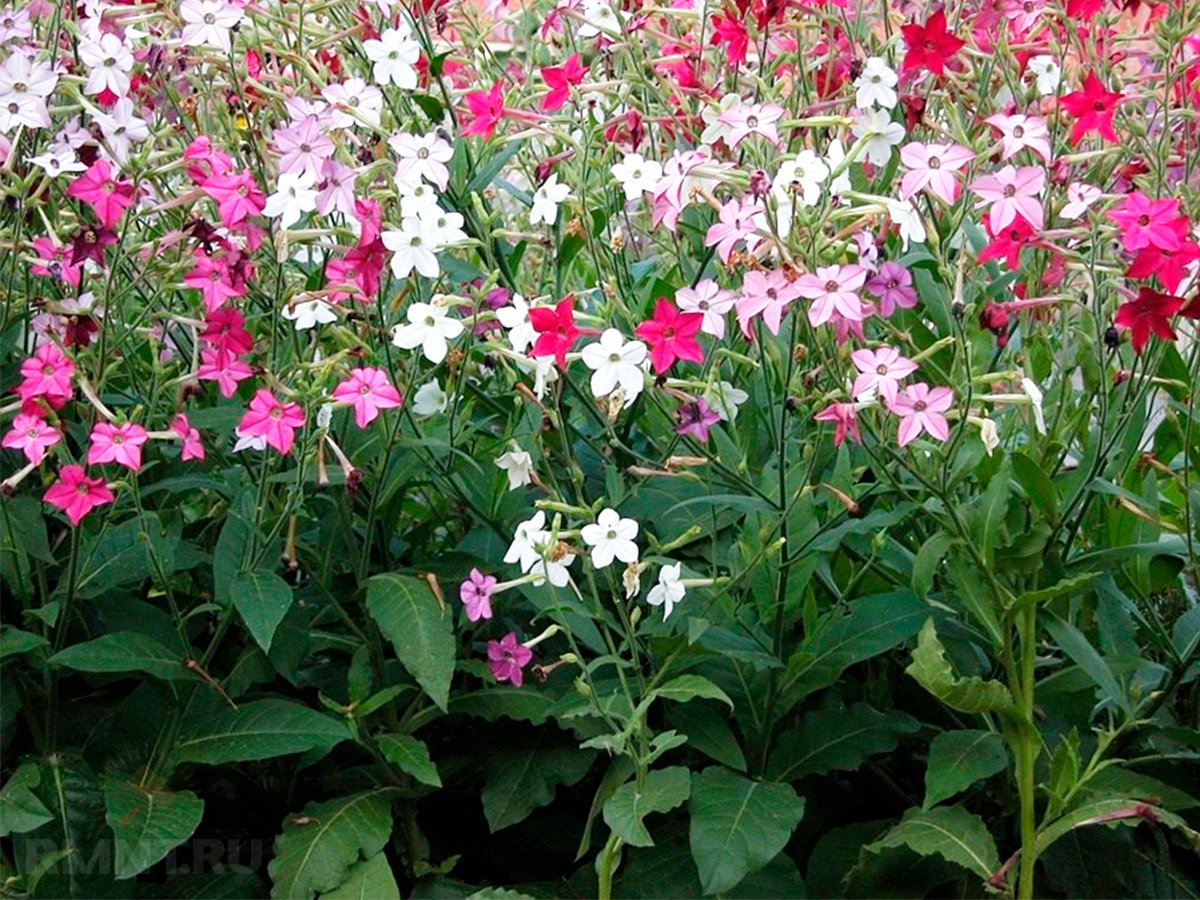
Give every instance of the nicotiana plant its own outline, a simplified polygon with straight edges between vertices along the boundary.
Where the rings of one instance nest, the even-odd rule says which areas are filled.
[[[530,0],[526,3],[34,0],[0,8],[0,383],[2,619],[0,626],[0,892],[13,897],[774,897],[833,896],[1194,897],[1200,895],[1200,582],[1196,579],[1200,502],[1200,5],[1182,0],[1023,0],[879,3],[844,0]]]

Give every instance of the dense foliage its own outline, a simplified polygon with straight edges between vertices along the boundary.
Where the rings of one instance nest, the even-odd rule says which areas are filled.
[[[28,897],[889,896],[1200,896],[1200,585],[1197,580],[1200,345],[1200,5],[1186,0],[1010,0],[932,4],[816,0],[447,2],[23,0],[0,10],[0,359],[3,363],[0,892]]]

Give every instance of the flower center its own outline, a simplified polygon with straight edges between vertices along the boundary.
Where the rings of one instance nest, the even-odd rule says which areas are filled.
[[[88,484],[84,483],[79,483],[75,489],[77,494],[81,496],[86,496],[89,494],[90,488]]]
[[[893,278],[887,281],[886,286],[889,289],[896,289],[899,285],[897,279]]]
[[[747,126],[752,129],[758,127],[759,122],[757,116],[749,116],[746,121]]]
[[[277,420],[281,419],[282,415],[282,409],[278,407],[271,409],[269,415],[271,419]]]
[[[1003,197],[1010,198],[1016,195],[1016,191],[1015,186],[1011,185],[1006,185],[1003,190]]]
[[[37,440],[39,436],[39,431],[35,428],[29,428],[26,433],[27,439],[32,440]]]
[[[124,436],[118,433],[112,436],[112,443],[116,445],[121,445],[125,442]]]
[[[928,168],[935,170],[940,169],[941,161],[939,157],[930,157],[928,161]]]
[[[208,25],[212,25],[215,24],[216,20],[215,14],[211,13],[206,13],[203,17],[203,22]]]
[[[1093,103],[1093,109],[1097,112],[1102,112],[1106,110],[1106,105],[1102,100],[1098,100]]]
[[[1018,125],[1013,128],[1012,133],[1014,137],[1018,138],[1023,138],[1024,134],[1023,126]]]
[[[427,159],[429,156],[429,150],[423,147],[417,150],[417,158],[422,159]]]
[[[110,57],[103,60],[103,67],[112,67],[116,65],[116,61],[115,58]]]
[[[883,364],[879,364],[876,369],[877,375],[884,376],[888,374],[888,367]]]
[[[360,395],[365,396],[371,394],[371,389],[370,385],[364,384],[359,389]]]
[[[1150,219],[1148,215],[1143,214],[1139,217],[1137,221],[1139,226],[1145,227],[1150,224]]]
[[[825,288],[826,292],[832,293],[837,291],[839,286],[836,281],[831,280],[825,283]]]
[[[927,405],[925,401],[917,401],[914,405],[914,410],[917,412],[921,412],[925,410]]]

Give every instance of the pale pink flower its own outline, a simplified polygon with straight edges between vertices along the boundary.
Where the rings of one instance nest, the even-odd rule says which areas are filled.
[[[472,568],[469,574],[469,578],[460,585],[460,598],[464,605],[468,621],[475,622],[481,619],[491,619],[493,615],[491,604],[491,597],[498,580],[493,576],[484,574],[477,568]]]
[[[850,393],[858,400],[866,399],[865,395],[877,394],[889,405],[896,400],[900,381],[917,370],[918,365],[900,354],[898,349],[891,347],[884,347],[877,350],[863,349],[854,351],[851,355],[851,360],[860,373],[854,382]]]
[[[954,403],[954,392],[948,387],[931,388],[925,383],[911,384],[888,405],[891,411],[901,417],[898,432],[898,444],[903,448],[924,432],[941,441],[946,441],[949,436],[949,426],[944,414]]]
[[[830,321],[836,312],[845,318],[854,321],[865,320],[870,308],[862,302],[857,293],[864,286],[868,272],[859,265],[818,267],[815,272],[801,276],[794,284],[800,295],[812,301],[809,310],[809,323],[815,327]]]
[[[1067,186],[1068,203],[1060,210],[1060,216],[1069,221],[1077,219],[1099,200],[1103,192],[1100,187],[1080,182],[1073,182]]]
[[[736,149],[740,142],[752,134],[758,134],[777,147],[781,145],[776,125],[783,116],[786,110],[775,104],[746,104],[737,106],[723,113],[718,117],[718,121],[727,126],[729,130],[725,138],[726,144],[732,149]]]
[[[982,176],[971,183],[969,189],[982,199],[976,205],[976,209],[990,206],[989,223],[991,234],[998,234],[1018,217],[1022,218],[1036,231],[1040,231],[1044,225],[1043,208],[1040,197],[1045,188],[1045,169],[1035,166],[1016,167],[1007,165],[993,175]]]
[[[705,239],[705,247],[716,246],[718,258],[727,265],[738,241],[744,241],[747,253],[752,253],[761,242],[761,238],[755,233],[757,229],[766,227],[765,211],[759,202],[750,197],[744,197],[726,202],[721,208],[718,214],[718,221],[708,229]]]
[[[761,314],[765,325],[772,334],[778,333],[783,313],[789,304],[800,297],[799,282],[790,282],[781,270],[769,270],[764,272],[752,271],[747,273],[743,282],[741,295],[736,302],[737,316],[742,332],[749,338],[751,319]]]
[[[108,422],[101,422],[95,425],[91,433],[87,459],[89,465],[116,463],[137,472],[142,467],[142,445],[149,439],[145,428],[137,424],[129,423],[118,426]]]
[[[924,144],[917,142],[910,142],[901,149],[900,156],[902,162],[908,169],[901,181],[901,200],[907,200],[926,187],[935,195],[948,204],[953,204],[958,194],[959,186],[954,174],[974,158],[976,154],[961,145],[939,144]]]
[[[675,301],[681,311],[700,313],[704,317],[700,330],[721,340],[725,334],[725,316],[733,307],[736,298],[732,292],[721,289],[713,279],[703,279],[692,288],[680,288],[675,295]]]
[[[180,457],[182,461],[197,460],[203,460],[206,454],[197,429],[191,426],[187,416],[181,413],[175,416],[170,425],[171,430],[179,436],[182,444]]]
[[[1007,160],[1022,149],[1027,148],[1039,154],[1048,164],[1052,155],[1047,126],[1044,120],[1037,116],[995,114],[984,120],[999,130],[1002,135],[1002,158]]]
[[[315,182],[322,177],[325,161],[332,157],[335,149],[333,142],[315,116],[310,115],[295,125],[276,129],[272,137],[273,146],[280,153],[279,174],[310,174]]]

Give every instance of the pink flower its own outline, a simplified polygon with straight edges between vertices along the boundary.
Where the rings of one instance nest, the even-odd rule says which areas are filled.
[[[1182,236],[1186,234],[1186,226],[1182,229],[1178,227],[1179,200],[1174,198],[1153,200],[1139,190],[1125,196],[1118,206],[1105,214],[1118,225],[1121,231],[1122,244],[1127,251],[1138,251],[1151,245],[1167,252],[1180,249]]]
[[[704,352],[695,337],[703,322],[703,317],[695,313],[682,313],[667,298],[659,297],[656,303],[653,318],[636,326],[635,333],[649,345],[651,361],[657,375],[666,372],[677,359],[700,363],[704,362]]]
[[[492,575],[483,575],[478,568],[473,568],[469,574],[469,578],[460,585],[460,598],[464,605],[468,620],[474,622],[479,620],[492,618],[491,597],[498,580]]]
[[[731,149],[735,149],[741,141],[752,134],[758,134],[777,147],[781,146],[776,124],[783,117],[785,110],[776,104],[742,104],[724,112],[718,118],[719,123],[729,126],[729,131],[725,138],[725,142]]]
[[[705,239],[705,247],[717,246],[717,255],[723,263],[728,264],[736,244],[744,239],[747,252],[752,253],[762,240],[755,234],[757,228],[766,228],[765,213],[762,207],[752,197],[731,200],[724,204],[718,213],[718,221],[708,229]]]
[[[180,437],[182,444],[180,457],[182,461],[197,460],[203,460],[206,455],[198,430],[191,426],[187,416],[181,413],[175,416],[170,425],[170,429]]]
[[[887,261],[880,268],[878,273],[865,285],[866,289],[879,298],[879,314],[884,317],[890,317],[897,308],[914,308],[917,304],[918,298],[913,286],[913,278],[909,270],[897,262]]]
[[[917,371],[917,364],[902,356],[897,348],[885,347],[878,350],[862,349],[854,351],[851,355],[851,360],[860,373],[854,381],[851,392],[856,399],[862,400],[865,394],[876,393],[890,405],[896,400],[900,380]]]
[[[510,682],[519,688],[523,683],[523,669],[532,659],[532,650],[517,642],[514,632],[509,632],[499,641],[488,641],[488,666],[494,678],[499,682]]]
[[[1022,149],[1027,148],[1039,154],[1046,163],[1050,162],[1052,152],[1048,136],[1048,129],[1044,120],[1036,116],[998,114],[989,117],[985,120],[1001,132],[1003,145],[1002,158],[1007,160]]]
[[[835,446],[841,446],[848,435],[856,443],[861,444],[861,436],[857,421],[857,409],[854,403],[834,403],[814,415],[814,420],[824,422],[835,422],[835,434],[834,438]]]
[[[325,164],[333,155],[335,147],[327,133],[327,129],[319,124],[316,115],[309,115],[297,124],[274,130],[272,141],[280,156],[278,164],[280,174],[295,174],[310,173],[315,182],[322,177]]]
[[[861,321],[869,314],[869,308],[863,304],[856,292],[864,286],[868,272],[861,267],[852,264],[843,266],[818,267],[815,272],[800,277],[795,283],[800,295],[813,301],[809,309],[809,323],[815,327],[830,321],[836,313],[851,321]]]
[[[32,465],[40,465],[48,448],[58,443],[61,438],[60,433],[39,416],[26,413],[19,413],[14,418],[11,429],[4,437],[2,443],[3,447],[21,450]]]
[[[1102,189],[1096,186],[1080,182],[1073,182],[1067,186],[1068,203],[1060,210],[1060,216],[1068,221],[1072,221],[1083,215],[1102,195]]]
[[[472,118],[461,130],[462,135],[480,135],[486,139],[491,138],[497,125],[504,118],[506,111],[503,104],[502,82],[497,81],[489,91],[477,91],[467,94],[464,99]]]
[[[54,343],[46,343],[37,348],[33,356],[23,361],[20,372],[24,381],[15,389],[23,401],[33,397],[44,396],[52,400],[67,400],[74,394],[71,380],[75,366]]]
[[[992,233],[998,233],[1019,217],[1023,219],[1036,231],[1040,231],[1044,224],[1043,207],[1039,198],[1045,187],[1045,171],[1042,167],[1030,166],[1016,167],[1007,165],[993,175],[982,176],[970,184],[969,189],[982,199],[976,206],[977,210],[990,204],[989,222]]]
[[[200,190],[216,202],[222,223],[227,228],[234,229],[243,223],[247,217],[260,214],[265,206],[266,198],[249,172],[244,171],[239,173],[213,175],[200,184]]]
[[[953,391],[946,387],[930,388],[926,383],[914,383],[889,404],[891,411],[902,417],[898,430],[898,443],[902,448],[915,439],[924,431],[941,442],[949,438],[949,427],[944,414],[953,405],[954,397]]]
[[[972,151],[959,145],[939,144],[924,144],[917,142],[910,142],[901,149],[900,155],[901,161],[908,169],[901,181],[901,199],[907,200],[926,187],[935,195],[948,204],[954,204],[959,187],[954,174],[976,156]]]
[[[206,254],[203,249],[197,248],[194,253],[195,265],[183,278],[183,284],[200,292],[205,302],[207,312],[211,313],[223,306],[228,299],[243,296],[245,292],[244,285],[236,285],[230,267],[224,257],[212,257]]]
[[[702,314],[701,331],[720,339],[725,335],[725,316],[734,305],[735,297],[731,292],[721,289],[713,279],[703,279],[696,284],[694,288],[680,288],[675,295],[675,301],[681,311]]]
[[[108,422],[100,422],[92,429],[87,458],[88,465],[115,463],[125,466],[135,472],[142,467],[142,445],[149,439],[146,430],[140,425],[129,423],[118,426]]]
[[[217,381],[220,394],[228,399],[237,391],[238,382],[253,376],[254,370],[236,355],[218,348],[205,348],[200,352],[201,363],[196,372],[196,379]]]
[[[81,200],[90,205],[104,228],[112,228],[120,219],[125,209],[133,205],[133,185],[127,181],[118,181],[113,178],[109,164],[103,160],[97,160],[81,175],[72,181],[67,191],[68,196]]]
[[[389,382],[386,374],[381,369],[370,367],[352,369],[349,377],[335,388],[332,395],[335,400],[353,406],[356,425],[360,428],[365,428],[379,415],[380,410],[399,407],[402,401],[399,392]]]
[[[198,184],[212,175],[222,175],[229,171],[233,166],[232,158],[222,151],[213,147],[210,138],[202,135],[193,140],[184,151],[183,158],[191,163],[186,169],[189,179]]]
[[[772,334],[778,334],[783,314],[789,304],[801,296],[799,281],[790,281],[782,270],[771,270],[766,272],[748,271],[743,281],[741,297],[737,301],[737,316],[740,328],[745,336],[750,337],[750,323],[754,316],[761,314],[765,325]]]
[[[261,388],[256,392],[240,422],[237,430],[244,436],[265,438],[266,443],[283,455],[289,453],[295,441],[295,430],[303,426],[305,422],[305,416],[300,406],[295,403],[281,403],[269,389]]]
[[[59,472],[58,480],[47,489],[43,496],[44,502],[63,510],[73,525],[77,525],[95,507],[114,502],[115,496],[102,478],[88,478],[82,466],[72,464],[62,467]]]

